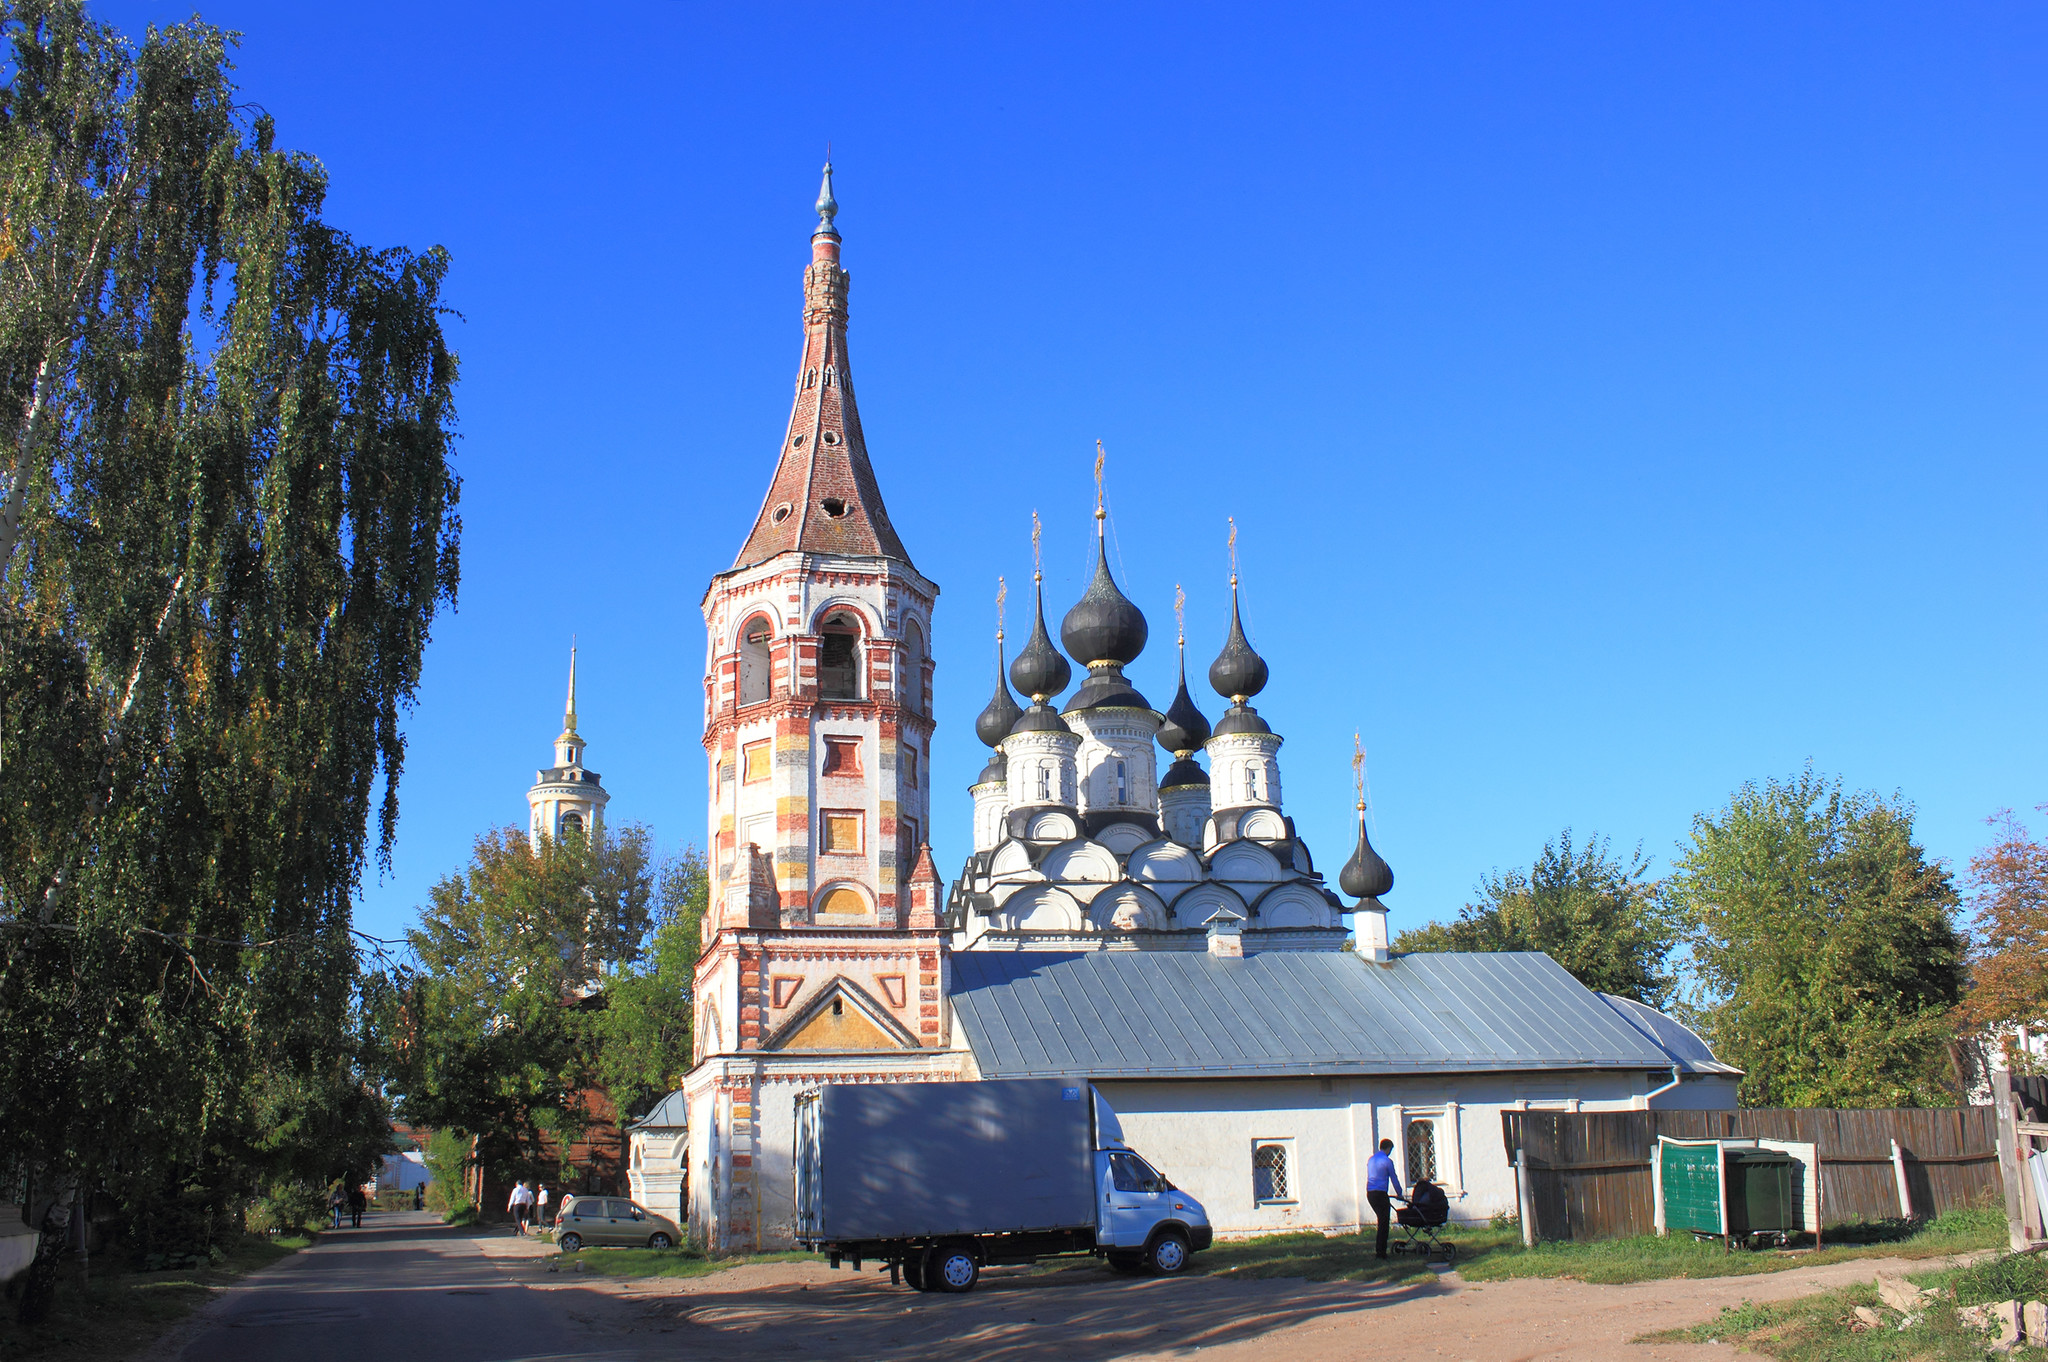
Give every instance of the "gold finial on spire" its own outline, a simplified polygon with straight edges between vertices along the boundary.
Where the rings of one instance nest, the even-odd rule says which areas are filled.
[[[1042,528],[1038,513],[1035,509],[1032,513],[1032,539],[1034,566],[1034,582],[1042,582],[1042,561],[1041,548]]]
[[[1359,732],[1354,732],[1354,755],[1351,763],[1353,768],[1358,810],[1362,813],[1366,808],[1365,791],[1365,775],[1366,757]]]
[[[1103,524],[1106,514],[1104,507],[1104,476],[1106,456],[1103,442],[1099,437],[1096,442],[1096,455],[1094,470],[1097,497],[1094,515],[1098,525],[1098,535],[1103,534]]]
[[[1185,622],[1184,618],[1185,600],[1185,593],[1181,584],[1176,583],[1175,608],[1177,631],[1177,645],[1184,650],[1185,642]]]
[[[1237,547],[1238,531],[1233,517],[1228,517],[1229,532],[1228,537],[1228,549],[1230,568],[1230,583],[1233,589],[1237,588],[1239,569]]]
[[[1004,635],[1004,614],[1007,591],[1006,581],[1004,577],[999,575],[998,582],[998,591],[996,597],[996,605],[998,617],[998,625],[996,636],[998,643],[1002,642]]]
[[[577,654],[576,637],[573,633],[564,726],[565,734],[576,734],[577,726],[576,699],[576,660]]]

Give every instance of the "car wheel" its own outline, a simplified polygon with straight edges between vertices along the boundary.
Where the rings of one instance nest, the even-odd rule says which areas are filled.
[[[968,1250],[957,1247],[942,1247],[931,1250],[926,1257],[925,1277],[931,1288],[948,1293],[959,1294],[972,1291],[978,1281],[979,1264]]]
[[[673,1247],[673,1241],[670,1236],[665,1233],[656,1233],[648,1240],[648,1248],[658,1250],[665,1250]]]
[[[558,1243],[563,1252],[577,1252],[582,1246],[582,1239],[580,1235],[572,1231],[559,1236]]]
[[[1178,1231],[1168,1230],[1156,1236],[1145,1251],[1145,1266],[1154,1273],[1165,1276],[1175,1275],[1186,1269],[1191,1251],[1186,1237]]]
[[[905,1258],[901,1266],[902,1276],[905,1283],[917,1291],[922,1292],[927,1290],[924,1268],[924,1253],[920,1251]]]

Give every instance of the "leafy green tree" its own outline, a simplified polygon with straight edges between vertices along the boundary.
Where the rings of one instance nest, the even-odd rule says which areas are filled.
[[[366,249],[321,219],[326,176],[314,158],[284,150],[230,81],[229,36],[194,20],[130,44],[72,0],[0,0],[0,696],[0,1141],[39,1182],[105,1189],[126,1205],[144,1241],[160,1231],[200,1242],[229,1224],[275,1152],[252,1140],[255,1076],[356,1107],[358,1086],[334,1078],[348,1064],[356,962],[349,917],[376,810],[381,855],[393,839],[404,750],[398,716],[414,695],[431,619],[457,587],[457,482],[449,462],[456,363],[440,331],[445,253]]]
[[[388,995],[394,1034],[392,1086],[400,1095],[400,1112],[414,1124],[476,1136],[475,1157],[491,1172],[504,1171],[537,1160],[545,1137],[567,1144],[591,1117],[583,1097],[597,1079],[586,1017],[602,1005],[604,980],[637,965],[668,878],[652,863],[646,829],[628,826],[591,837],[578,834],[530,842],[524,830],[509,826],[478,838],[469,867],[436,883],[409,940],[418,964],[395,978]]]
[[[1692,961],[1701,990],[1699,1016],[1720,1058],[1746,1070],[1740,1098],[1754,1106],[1855,1107],[1952,1104],[1957,1084],[1950,1048],[1963,977],[1964,942],[1955,925],[1959,899],[1946,870],[1913,841],[1912,808],[1901,799],[1851,793],[1808,770],[1788,780],[1745,784],[1718,813],[1698,816],[1667,887],[1692,929]]]
[[[1589,988],[1661,1006],[1668,1000],[1675,982],[1666,965],[1679,935],[1649,876],[1649,863],[1639,848],[1626,858],[1613,854],[1607,838],[1596,836],[1577,847],[1568,828],[1546,844],[1530,869],[1488,874],[1478,885],[1479,901],[1467,904],[1453,922],[1430,924],[1402,932],[1393,945],[1400,951],[1540,951],[1548,954]]]
[[[621,1113],[639,1114],[676,1087],[691,1065],[694,974],[701,950],[701,926],[708,904],[708,875],[703,857],[692,849],[662,865],[655,925],[648,948],[638,968],[621,968],[605,976],[602,1007],[588,1014],[586,1034],[597,1080]]]

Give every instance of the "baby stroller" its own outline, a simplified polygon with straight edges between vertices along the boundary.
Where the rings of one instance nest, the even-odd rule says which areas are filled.
[[[1454,1263],[1457,1255],[1457,1245],[1441,1237],[1448,1224],[1448,1198],[1441,1188],[1426,1179],[1420,1179],[1414,1185],[1406,1202],[1396,1210],[1396,1221],[1407,1237],[1395,1241],[1391,1246],[1394,1252],[1404,1253],[1411,1252],[1426,1255],[1426,1261]]]

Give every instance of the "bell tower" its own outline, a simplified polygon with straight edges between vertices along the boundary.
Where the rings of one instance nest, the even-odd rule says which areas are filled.
[[[828,162],[804,281],[803,344],[792,408],[765,497],[733,567],[713,578],[701,602],[707,647],[703,690],[711,885],[694,1000],[695,1066],[686,1080],[692,1153],[690,1222],[693,1238],[718,1247],[788,1243],[794,1230],[784,1124],[794,1120],[794,1092],[824,1082],[962,1076],[943,1015],[947,941],[937,922],[941,885],[928,850],[932,693],[931,624],[938,588],[917,571],[891,522],[868,455],[846,349],[848,287]]]
[[[584,766],[585,744],[577,729],[576,696],[576,648],[572,645],[563,729],[554,742],[554,765],[536,772],[536,782],[528,791],[530,840],[537,843],[544,837],[557,840],[568,834],[595,835],[602,828],[604,810],[609,798],[597,773]]]

